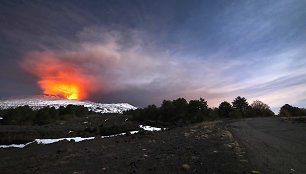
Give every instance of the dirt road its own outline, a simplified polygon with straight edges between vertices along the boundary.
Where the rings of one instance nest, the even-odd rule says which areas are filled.
[[[240,146],[244,147],[251,165],[254,169],[259,171],[262,173],[275,173],[279,174],[284,173],[306,173],[306,123],[293,123],[285,122],[278,118],[272,117],[274,118],[253,118],[237,121],[228,125],[235,138],[239,140]]]

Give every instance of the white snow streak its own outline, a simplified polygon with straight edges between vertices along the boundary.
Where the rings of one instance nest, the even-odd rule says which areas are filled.
[[[28,145],[33,143],[42,144],[50,144],[65,140],[69,141],[73,141],[72,140],[77,143],[78,142],[86,140],[91,140],[95,138],[96,137],[89,137],[85,138],[79,137],[70,137],[72,138],[67,138],[51,139],[35,139],[34,141],[26,143],[27,144],[18,144],[4,145],[0,145],[0,148],[8,148],[12,147],[19,148],[23,148]]]
[[[153,127],[149,126],[139,125],[139,127],[147,131],[161,131],[162,129],[163,128]],[[163,130],[165,130],[164,128]]]

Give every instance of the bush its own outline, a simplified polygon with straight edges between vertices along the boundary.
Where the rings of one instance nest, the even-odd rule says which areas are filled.
[[[239,110],[232,110],[234,111],[230,112],[229,117],[232,118],[242,118],[243,116],[242,112]]]
[[[34,120],[34,124],[37,125],[42,125],[51,123],[55,120],[51,117],[53,117],[49,111],[50,111],[49,108],[43,108],[39,110],[38,111]]]
[[[208,119],[207,117],[207,121],[217,120],[218,119],[222,118],[220,114],[219,116],[219,109],[217,108],[212,108],[211,110],[210,108]]]
[[[37,111],[32,109],[28,106],[22,106],[20,107],[3,110],[0,111],[0,117],[4,118],[0,122],[1,124],[10,125],[43,125],[59,121],[60,120],[66,120],[71,119],[75,117],[83,117],[90,113],[86,107],[82,106],[79,106],[69,105],[66,107],[61,107],[57,109],[53,107],[45,107],[38,110]]]
[[[3,119],[1,123],[4,124],[12,124],[16,125],[31,124],[33,119],[35,118],[35,116],[36,112],[32,110],[29,106],[23,106],[13,109],[13,108],[1,111],[1,116]]]

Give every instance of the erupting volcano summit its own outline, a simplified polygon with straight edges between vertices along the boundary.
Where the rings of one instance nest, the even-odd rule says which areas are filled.
[[[38,83],[44,94],[55,95],[63,97],[67,99],[75,99],[82,100],[87,99],[89,94],[96,91],[99,88],[97,84],[90,75],[87,74],[86,71],[76,64],[75,64],[69,60],[63,60],[55,54],[48,52],[34,52],[25,57],[22,63],[22,65],[26,70],[32,74],[37,77]]]

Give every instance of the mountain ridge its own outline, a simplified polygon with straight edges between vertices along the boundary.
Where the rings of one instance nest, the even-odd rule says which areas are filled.
[[[107,104],[88,101],[72,100],[66,99],[58,96],[52,95],[44,94],[42,95],[25,96],[17,97],[13,97],[5,99],[1,99],[0,102],[0,109],[5,109],[14,108],[27,105],[33,109],[35,110],[40,109],[44,107],[53,107],[58,108],[61,106],[65,107],[68,105],[81,105],[88,108],[90,110],[99,113],[122,113],[127,110],[133,109],[137,109],[137,108],[127,103],[119,103]]]

